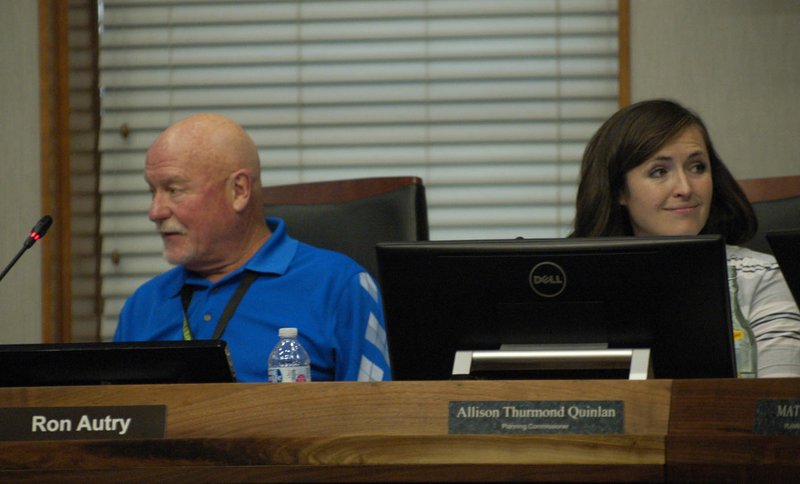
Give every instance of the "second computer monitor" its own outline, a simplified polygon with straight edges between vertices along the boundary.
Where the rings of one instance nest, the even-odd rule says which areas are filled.
[[[714,378],[735,376],[724,241],[720,236],[676,237],[572,238],[539,240],[403,242],[379,244],[377,250],[387,323],[387,330],[393,377],[398,380],[449,379],[456,350],[495,350],[504,345],[603,345],[609,348],[650,348],[655,378]]]

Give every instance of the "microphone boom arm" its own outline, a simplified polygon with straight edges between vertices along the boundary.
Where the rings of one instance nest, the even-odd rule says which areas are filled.
[[[0,274],[0,279],[1,281],[26,250],[33,246],[34,243],[45,235],[53,222],[51,215],[44,215],[37,223],[30,232],[29,236],[25,240],[22,247],[3,270]]]

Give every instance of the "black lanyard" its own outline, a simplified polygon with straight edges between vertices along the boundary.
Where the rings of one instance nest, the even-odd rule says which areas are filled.
[[[226,306],[218,322],[213,335],[212,339],[219,339],[224,331],[229,321],[247,290],[257,277],[257,273],[250,271],[246,271],[239,285]],[[183,308],[183,336],[184,340],[192,340],[193,336],[189,325],[188,316],[188,310],[191,299],[195,290],[197,290],[199,286],[188,285],[184,285],[181,290],[181,300]]]

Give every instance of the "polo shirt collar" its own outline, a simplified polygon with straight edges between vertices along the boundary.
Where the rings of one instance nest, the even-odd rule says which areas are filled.
[[[267,218],[266,222],[272,234],[268,240],[262,246],[251,259],[247,261],[241,270],[248,270],[256,272],[268,274],[283,275],[287,270],[296,253],[298,244],[297,240],[293,239],[288,235],[285,222],[279,218]]]
[[[290,237],[287,232],[285,223],[282,219],[269,217],[265,220],[272,233],[270,237],[245,265],[220,280],[215,284],[220,284],[239,275],[246,270],[266,274],[283,275],[287,270],[297,251],[298,241]],[[176,267],[175,276],[168,283],[166,288],[168,293],[174,296],[179,295],[182,288],[186,283],[203,286],[213,285],[205,279],[194,275],[183,267],[183,266]]]

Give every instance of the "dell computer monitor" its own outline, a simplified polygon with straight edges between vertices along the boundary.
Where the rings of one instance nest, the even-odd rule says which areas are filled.
[[[766,238],[778,263],[781,270],[793,296],[797,304],[800,305],[800,257],[797,256],[800,251],[800,228],[776,230],[766,233]]]
[[[427,380],[450,379],[456,350],[496,350],[505,345],[529,347],[600,345],[609,348],[649,348],[654,378],[722,378],[735,376],[724,240],[719,236],[539,239],[524,240],[395,242],[378,244],[377,249],[393,378],[400,380]]]

